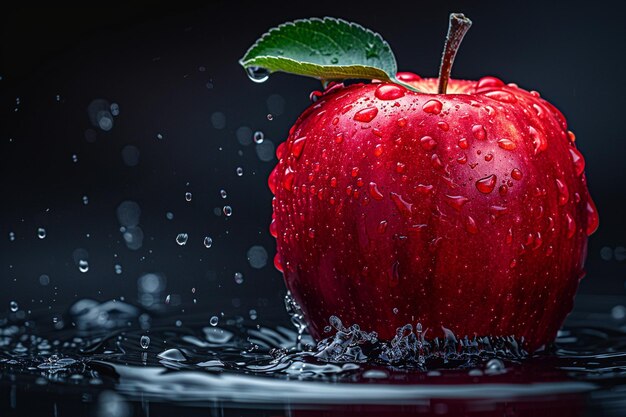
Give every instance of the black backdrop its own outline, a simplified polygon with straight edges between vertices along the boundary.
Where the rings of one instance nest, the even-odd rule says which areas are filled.
[[[62,309],[78,297],[138,299],[138,278],[146,273],[159,273],[167,279],[162,295],[208,315],[234,310],[244,315],[253,307],[261,315],[278,313],[284,289],[279,273],[271,266],[275,246],[267,230],[271,212],[271,197],[265,181],[275,161],[260,161],[254,144],[242,145],[236,135],[262,129],[267,147],[280,142],[299,113],[308,105],[308,93],[320,85],[313,80],[278,73],[263,85],[250,82],[237,62],[249,46],[270,27],[295,18],[330,15],[358,22],[381,33],[393,48],[401,69],[432,77],[437,71],[449,11],[464,11],[474,22],[456,61],[452,77],[474,79],[491,74],[529,89],[538,90],[564,112],[587,160],[589,187],[600,211],[601,227],[590,239],[587,277],[582,283],[581,294],[624,295],[626,228],[624,196],[626,150],[621,101],[625,95],[623,42],[626,28],[621,22],[625,5],[594,2],[587,5],[521,2],[510,5],[484,2],[409,2],[377,5],[317,1],[299,4],[214,2],[208,5],[130,6],[52,6],[37,8],[14,6],[1,12],[0,121],[0,311],[8,310],[10,300],[16,300],[22,309]],[[141,209],[139,224],[145,236],[137,251],[126,247],[115,210],[125,200],[135,201]],[[118,104],[120,112],[109,131],[91,125],[86,108],[95,98]],[[264,246],[270,256],[265,268],[252,269],[245,255],[252,245]],[[89,272],[80,272],[73,252],[80,247],[88,252]],[[234,210],[230,218],[213,213],[227,204]],[[176,235],[185,232],[190,236],[187,245],[177,246]],[[209,250],[202,243],[206,234],[214,240]],[[138,164],[131,166],[135,147],[139,152]],[[243,273],[243,284],[235,283],[234,273]],[[44,240],[36,235],[40,226],[47,231]],[[227,190],[227,199],[220,197],[220,188]],[[188,190],[193,196],[189,203],[184,198]],[[115,264],[122,266],[122,274],[115,273]],[[236,167],[243,167],[243,176],[237,176]]]

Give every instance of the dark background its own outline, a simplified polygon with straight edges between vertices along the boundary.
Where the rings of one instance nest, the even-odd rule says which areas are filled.
[[[329,15],[355,21],[382,34],[394,50],[401,69],[432,77],[437,73],[449,11],[463,11],[475,22],[462,47],[453,70],[453,77],[474,79],[490,74],[539,92],[564,112],[586,158],[589,187],[600,211],[600,230],[590,238],[587,275],[579,293],[603,295],[610,310],[610,295],[624,295],[625,197],[624,82],[624,4],[595,2],[587,5],[521,2],[510,4],[479,2],[411,2],[377,5],[317,1],[301,4],[213,2],[208,5],[92,6],[9,7],[1,11],[0,114],[0,312],[8,311],[10,299],[18,302],[22,310],[63,309],[78,298],[90,297],[102,300],[118,297],[137,302],[139,276],[157,272],[168,279],[162,295],[173,294],[173,308],[211,315],[224,311],[245,315],[254,307],[261,318],[279,314],[284,288],[280,274],[273,267],[274,243],[267,230],[271,214],[271,197],[265,181],[275,161],[261,162],[253,144],[241,145],[235,133],[242,126],[265,132],[265,139],[280,144],[297,115],[308,105],[309,92],[320,87],[317,81],[280,73],[264,84],[250,83],[237,61],[262,33],[281,22],[298,18]],[[125,200],[137,201],[142,210],[140,225],[146,237],[138,251],[126,248],[115,210]],[[86,108],[96,98],[119,104],[120,111],[110,132],[91,125]],[[245,256],[252,245],[262,245],[270,255],[266,267],[252,269]],[[272,95],[284,98],[284,111],[269,122],[267,100]],[[127,144],[139,148],[139,164],[133,167],[124,164],[121,151]],[[81,274],[72,255],[78,247],[89,252],[89,271]],[[226,127],[217,130],[210,120],[215,111],[225,114]],[[227,203],[234,209],[231,218],[213,213]],[[176,245],[175,238],[181,231],[190,234],[186,246]],[[209,250],[202,243],[205,234],[214,238]],[[244,273],[244,283],[235,284],[234,272]],[[44,287],[39,281],[42,274],[50,276],[50,284]],[[47,230],[46,239],[36,237],[39,226]],[[191,203],[184,200],[186,191],[194,193]],[[114,273],[114,264],[122,265],[122,274]],[[229,194],[225,200],[218,193],[223,187]],[[236,175],[237,166],[245,169],[242,178]]]

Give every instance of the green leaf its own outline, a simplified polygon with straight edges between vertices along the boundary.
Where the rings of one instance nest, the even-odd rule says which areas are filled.
[[[377,79],[395,82],[413,90],[414,88],[396,79],[397,67],[395,57],[388,43],[378,34],[357,24],[330,17],[298,20],[282,24],[262,36],[247,52],[239,62],[249,73],[263,69],[269,72],[284,72],[313,77],[324,81],[350,79]]]

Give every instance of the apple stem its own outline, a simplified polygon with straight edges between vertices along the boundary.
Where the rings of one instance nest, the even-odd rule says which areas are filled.
[[[438,86],[438,94],[445,94],[450,76],[453,63],[458,50],[464,36],[471,26],[472,22],[461,13],[450,13],[449,26],[441,62],[440,66]]]

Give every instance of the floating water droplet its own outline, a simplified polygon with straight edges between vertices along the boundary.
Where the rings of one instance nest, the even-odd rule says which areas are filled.
[[[78,160],[78,156],[76,154],[72,154],[72,160],[73,162],[77,162]]]
[[[241,284],[244,282],[244,278],[242,273],[240,272],[236,272],[234,275],[234,279],[237,284]]]
[[[228,205],[225,205],[223,208],[223,212],[225,216],[230,217],[232,214],[232,207]]]
[[[245,69],[250,80],[256,83],[262,83],[268,80],[270,73],[266,68],[256,66],[252,66]]]
[[[256,269],[260,269],[266,266],[268,258],[268,254],[265,248],[259,245],[256,245],[249,248],[247,252],[247,258],[249,263],[251,267]]]
[[[211,237],[207,236],[206,236],[203,241],[204,246],[207,248],[211,248],[213,241]]]
[[[354,120],[365,123],[369,123],[370,122],[377,116],[378,112],[378,108],[374,106],[370,106],[356,112],[353,118]]]
[[[220,191],[220,195],[222,199],[226,199],[227,198],[227,194],[226,190],[222,189]]]
[[[114,267],[114,269],[115,273],[119,275],[122,274],[122,266],[118,264],[117,263]]]
[[[15,233],[13,232],[9,232],[9,241],[15,241]]]
[[[442,104],[439,100],[433,99],[432,99],[428,101],[422,106],[422,110],[427,113],[432,114],[438,114],[441,112],[442,108]]]
[[[88,261],[84,259],[80,259],[78,262],[78,268],[80,272],[84,273],[88,272],[89,268],[89,266]]]
[[[40,285],[45,286],[47,286],[50,282],[50,278],[48,275],[44,274],[43,274],[39,277],[39,281]]]
[[[89,201],[89,200],[88,196],[84,195],[82,198],[83,203],[84,205],[88,205]]]
[[[172,220],[174,218],[174,214],[171,212],[166,212],[166,217],[168,220]]]
[[[237,167],[236,169],[236,173],[239,177],[243,176],[243,168],[241,167]]]
[[[18,303],[15,301],[11,301],[10,304],[10,308],[11,312],[17,312],[19,308]]]
[[[617,305],[611,308],[611,315],[614,319],[619,320],[623,320],[626,316],[626,307],[622,305]]]
[[[266,115],[268,121],[272,121],[273,119],[273,115],[270,113],[268,113],[267,116]]]
[[[116,103],[112,103],[110,106],[110,111],[113,116],[118,116],[120,113],[120,109],[118,104]],[[59,97],[57,94],[57,98]]]
[[[37,235],[39,239],[44,239],[46,236],[46,230],[44,228],[40,227],[39,229],[38,227]]]
[[[493,174],[488,176],[481,179],[477,180],[475,184],[477,189],[482,193],[484,194],[488,194],[492,192],[496,184],[497,180],[497,176]]]
[[[190,201],[192,200],[192,193],[190,192],[186,192],[185,195],[185,200],[189,202]]]
[[[149,348],[150,342],[150,337],[146,335],[142,335],[140,339],[140,344],[141,348],[145,350]]]
[[[253,139],[256,144],[260,144],[263,143],[264,139],[264,133],[261,131],[255,131],[253,135]]]
[[[176,243],[181,246],[185,245],[187,243],[188,239],[188,234],[186,233],[179,233],[176,238]]]
[[[216,316],[212,316],[209,322],[211,326],[217,326],[217,325],[219,322],[219,318]]]
[[[393,100],[404,96],[406,90],[402,87],[396,84],[392,84],[382,83],[376,88],[375,95],[377,99],[384,100]]]

